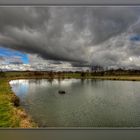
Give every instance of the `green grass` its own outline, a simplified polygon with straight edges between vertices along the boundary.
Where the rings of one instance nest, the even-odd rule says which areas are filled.
[[[12,126],[11,121],[11,106],[5,97],[1,96],[0,97],[0,102],[1,100],[0,105],[0,127],[9,127],[11,124]]]
[[[9,127],[14,126],[14,123],[12,121],[13,117],[12,110],[14,107],[12,102],[11,101],[12,97],[12,93],[9,87],[7,80],[6,80],[3,78],[1,78],[0,81],[0,127]],[[18,127],[18,126],[16,123],[17,127]]]
[[[21,107],[18,107],[14,106],[14,100],[16,96],[15,96],[11,90],[11,88],[8,81],[9,81],[9,78],[0,78],[0,127],[5,128],[14,127],[22,127],[24,124],[22,124],[22,126],[21,125],[21,121],[22,123],[23,119],[26,120],[27,118],[29,122],[29,120],[28,117],[24,118],[21,115],[22,109],[19,108]],[[29,123],[28,123],[30,128],[32,126],[37,126],[35,125],[33,124],[35,123],[29,124],[30,122]],[[18,113],[19,111],[20,113]]]

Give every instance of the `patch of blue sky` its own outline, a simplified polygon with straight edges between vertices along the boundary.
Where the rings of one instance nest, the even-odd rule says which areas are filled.
[[[0,48],[0,56],[5,57],[10,57],[8,58],[16,57],[20,57],[20,58],[24,64],[28,64],[29,63],[29,59],[27,54],[26,53],[22,53],[22,52],[10,49],[2,47],[1,45]]]
[[[138,35],[134,35],[130,37],[130,40],[133,41],[140,41],[140,35],[136,34]]]

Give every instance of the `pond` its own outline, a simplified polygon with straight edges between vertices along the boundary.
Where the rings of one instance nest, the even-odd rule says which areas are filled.
[[[20,99],[20,104],[40,127],[139,127],[140,125],[140,82],[134,81],[122,81],[100,80],[96,80],[88,79],[84,80],[78,79],[72,79],[56,80],[58,79],[51,80],[43,79],[39,80],[33,79],[28,80],[14,80],[10,81],[10,86],[11,84],[12,89],[15,93]],[[64,91],[64,94],[60,94],[59,91]]]

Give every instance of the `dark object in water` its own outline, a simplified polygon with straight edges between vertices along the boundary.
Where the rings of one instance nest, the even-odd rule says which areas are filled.
[[[67,93],[63,90],[59,90],[58,93],[60,94],[64,94]]]

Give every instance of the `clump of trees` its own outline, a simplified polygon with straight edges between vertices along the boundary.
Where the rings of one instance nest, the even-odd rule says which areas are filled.
[[[40,71],[26,71],[29,76],[43,76],[44,74],[44,72]]]
[[[5,72],[3,72],[0,68],[0,77],[5,77]]]
[[[86,75],[86,73],[85,72],[81,72],[81,77],[85,77]]]
[[[44,73],[39,71],[35,71],[34,74],[34,75],[39,76],[45,75],[44,74]]]
[[[52,71],[48,72],[48,74],[49,78],[53,79],[55,75],[56,74]]]

